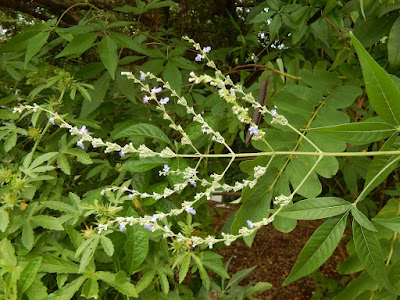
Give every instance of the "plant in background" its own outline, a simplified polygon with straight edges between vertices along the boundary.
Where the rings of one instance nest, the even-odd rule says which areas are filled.
[[[400,105],[399,79],[383,70],[373,59],[354,35],[349,34],[360,63],[368,97],[370,112],[354,112],[348,108],[362,92],[359,82],[345,75],[357,73],[347,69],[334,73],[335,59],[329,69],[326,61],[300,63],[296,57],[284,66],[280,57],[275,64],[260,62],[263,72],[256,85],[262,88],[266,81],[267,104],[255,100],[254,87],[248,88],[220,70],[217,50],[201,46],[189,38],[168,40],[169,33],[153,36],[139,28],[132,36],[124,32],[132,23],[113,19],[88,3],[78,3],[91,9],[79,25],[68,28],[57,27],[61,20],[38,24],[16,36],[0,48],[8,80],[21,80],[25,75],[34,89],[20,85],[24,89],[2,98],[0,116],[8,121],[1,126],[2,151],[0,227],[0,261],[3,271],[0,281],[6,299],[71,299],[75,294],[89,298],[126,296],[147,299],[208,297],[211,288],[222,296],[233,293],[250,298],[254,292],[269,288],[265,282],[245,289],[235,285],[251,268],[229,278],[220,256],[214,252],[216,243],[228,245],[241,238],[250,246],[258,229],[269,224],[284,232],[292,231],[298,220],[326,219],[306,244],[284,285],[310,274],[327,260],[341,240],[347,226],[352,222],[352,239],[348,243],[349,259],[338,267],[344,273],[365,272],[351,282],[337,297],[352,298],[372,292],[377,297],[398,295],[397,245],[398,199],[391,199],[375,216],[370,193],[390,176],[398,165],[400,151],[398,144]],[[295,50],[300,40],[310,38],[305,22],[310,11],[307,5],[264,0],[254,11],[269,7],[249,22],[255,26],[271,17],[269,39],[279,34],[280,22],[304,25],[287,34],[285,43],[272,48],[276,51]],[[208,225],[209,213],[205,204],[215,192],[235,192],[242,191],[241,204],[232,221],[216,236]],[[100,61],[64,69],[60,66],[47,67],[46,56],[76,58],[97,52]],[[175,6],[173,1],[155,1],[147,4],[139,0],[136,8],[128,5],[116,10],[140,16],[154,8]],[[230,182],[226,180],[232,166],[239,167],[245,179]],[[326,181],[335,176],[342,190],[324,189]],[[326,4],[324,14],[336,15],[335,4]],[[349,47],[347,55],[351,68],[356,68],[357,63]],[[321,39],[321,25],[310,25],[312,33]],[[190,61],[182,56],[192,45],[195,53]],[[256,110],[266,121],[258,124],[251,116]],[[141,66],[130,73],[129,64],[143,59]],[[251,148],[241,147],[247,135],[251,136]],[[153,47],[145,47],[146,38],[154,39]],[[338,43],[350,44],[341,34]],[[124,55],[126,49],[142,55]],[[357,191],[361,178],[365,179],[364,187]],[[210,278],[209,270],[221,277]],[[327,49],[328,55],[335,57],[331,49]],[[339,181],[345,182],[348,193]],[[357,116],[350,122],[350,114]]]

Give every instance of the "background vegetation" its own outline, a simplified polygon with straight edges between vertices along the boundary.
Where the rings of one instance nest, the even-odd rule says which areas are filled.
[[[197,166],[194,159],[142,158],[94,149],[86,142],[83,148],[75,146],[80,139],[48,121],[55,111],[72,126],[86,126],[92,135],[108,142],[132,143],[136,148],[143,143],[158,153],[167,146],[184,154],[190,151],[180,144],[181,135],[172,129],[154,104],[143,104],[144,91],[120,72],[130,71],[139,78],[141,70],[161,77],[199,113],[236,153],[270,151],[265,143],[253,140],[248,146],[245,142],[247,130],[215,87],[189,82],[190,73],[214,75],[214,71],[196,57],[201,53],[181,36],[188,36],[204,47],[212,46],[208,56],[221,71],[257,99],[265,78],[270,78],[266,105],[284,116],[303,136],[272,123],[270,114],[259,125],[274,150],[308,152],[315,150],[305,140],[305,136],[324,152],[365,153],[358,155],[324,157],[313,169],[317,156],[283,155],[276,158],[253,188],[244,187],[237,212],[228,219],[222,231],[237,234],[248,221],[260,221],[278,208],[271,200],[299,188],[291,206],[275,217],[271,226],[288,233],[295,228],[299,219],[327,219],[310,239],[285,284],[310,274],[331,255],[346,228],[348,259],[339,265],[339,273],[349,277],[341,291],[329,296],[339,299],[395,299],[399,293],[400,255],[397,234],[400,230],[399,179],[397,172],[400,142],[397,136],[400,95],[400,54],[397,50],[400,39],[399,1],[374,1],[204,0],[156,1],[58,1],[50,0],[32,1],[2,0],[0,6],[2,39],[0,49],[0,155],[1,159],[0,180],[0,299],[78,299],[82,298],[119,299],[210,299],[217,294],[220,299],[247,298],[270,287],[268,282],[242,288],[237,284],[251,270],[229,277],[220,256],[211,249],[164,237],[159,231],[152,232],[137,224],[121,231],[115,226],[98,234],[96,228],[116,217],[143,216],[179,208],[182,202],[193,199],[196,193],[194,187],[161,199],[132,197],[119,192],[101,194],[102,189],[112,186],[130,187],[142,193],[157,193],[184,181],[181,175],[158,176],[165,163],[173,170]],[[171,101],[166,107],[171,120],[183,127],[197,149],[204,154],[227,154],[226,148],[201,132],[201,128],[178,102]],[[195,205],[196,215],[186,214],[164,221],[175,232],[204,238],[213,233],[210,223],[212,217],[204,197]],[[267,166],[269,156],[234,161],[221,182],[229,184],[254,176],[254,166]],[[222,173],[229,162],[227,158],[209,157],[198,165],[199,176],[208,180],[213,173]],[[48,111],[37,109],[14,113],[11,108],[36,103]],[[363,155],[368,151],[394,151],[392,155]],[[253,234],[243,238],[248,245],[252,245]]]

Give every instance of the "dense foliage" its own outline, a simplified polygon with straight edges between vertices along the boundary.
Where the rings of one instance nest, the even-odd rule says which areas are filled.
[[[400,40],[400,3],[393,1],[280,0],[236,1],[155,0],[147,1],[26,1],[3,0],[0,6],[2,41],[0,48],[0,158],[0,299],[77,299],[82,298],[201,299],[254,299],[254,294],[272,287],[269,283],[261,282],[244,287],[238,284],[253,268],[229,276],[221,258],[215,251],[241,237],[250,247],[259,228],[268,224],[287,234],[295,228],[298,220],[325,219],[302,250],[284,286],[314,272],[330,257],[341,240],[347,241],[348,259],[338,265],[338,272],[349,279],[342,288],[327,296],[337,299],[396,299],[400,292],[400,259],[398,233],[400,229],[400,204],[397,168],[400,157],[400,79],[400,54],[396,47]],[[241,191],[237,211],[229,218],[221,232],[213,232],[207,201],[216,192],[228,194]]]

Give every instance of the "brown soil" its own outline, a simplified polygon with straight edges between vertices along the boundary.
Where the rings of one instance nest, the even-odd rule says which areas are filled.
[[[243,241],[234,242],[231,246],[220,249],[218,253],[224,257],[224,262],[233,256],[229,269],[229,276],[243,269],[257,265],[258,267],[241,282],[241,285],[246,285],[250,282],[268,282],[272,284],[273,288],[255,296],[259,299],[289,300],[287,299],[310,299],[317,288],[317,282],[311,278],[305,277],[283,288],[282,283],[289,274],[301,250],[315,230],[321,225],[322,221],[318,220],[314,221],[299,221],[297,226],[291,233],[282,233],[278,231],[271,225],[261,228],[258,232],[250,249]],[[327,262],[319,268],[319,272],[325,277],[338,279],[342,277],[337,273],[336,268],[337,264],[345,259],[347,255],[345,248],[345,244],[341,243]],[[239,207],[224,203],[225,207],[221,207],[215,202],[210,201],[210,208],[215,211],[213,223],[215,229],[215,233],[219,233],[227,217]],[[319,296],[315,295],[313,299],[325,299],[324,295]]]

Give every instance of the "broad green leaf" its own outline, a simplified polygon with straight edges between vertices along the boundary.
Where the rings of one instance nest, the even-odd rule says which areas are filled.
[[[88,34],[75,35],[72,41],[68,43],[66,47],[57,55],[54,57],[57,58],[70,55],[80,55],[91,47],[96,39],[98,34],[96,33],[86,33]]]
[[[6,238],[4,238],[0,243],[0,265],[7,266],[15,266],[17,263],[17,259],[15,255],[15,250],[11,242]]]
[[[391,67],[395,69],[400,67],[400,53],[398,50],[398,46],[400,43],[400,17],[398,17],[396,21],[394,23],[390,31],[387,45],[388,49],[388,59]]]
[[[384,121],[397,127],[400,127],[400,92],[387,72],[380,67],[372,58],[353,34],[351,34],[351,38],[358,55],[361,66],[368,96],[371,105],[377,113]]]
[[[346,226],[347,212],[341,216],[329,219],[318,228],[310,238],[300,253],[296,262],[289,275],[284,282],[283,287],[302,277],[306,276],[314,271],[324,263],[332,254],[339,243]]]
[[[299,156],[292,159],[286,169],[291,185],[295,188],[297,188],[307,175],[309,171],[313,166],[313,162],[307,158]],[[322,191],[322,186],[319,180],[318,175],[313,171],[311,174],[298,190],[298,194],[304,197],[309,198],[314,198],[318,196]]]
[[[23,224],[22,235],[22,243],[26,249],[31,250],[33,246],[34,242],[34,235],[32,226],[30,222],[28,221],[27,221]]]
[[[310,220],[321,219],[331,217],[342,214],[348,211],[351,207],[351,203],[342,199],[334,197],[321,197],[319,198],[307,199],[296,202],[295,204],[284,207],[278,215],[287,218],[299,220]]]
[[[104,65],[109,72],[113,80],[115,79],[115,74],[118,63],[117,45],[115,43],[112,38],[110,38],[106,33],[100,42],[98,50],[100,57]]]
[[[397,155],[379,156],[379,155],[374,157],[368,169],[366,180],[364,184],[363,195],[361,195],[361,200],[372,191],[376,187],[384,181],[387,177],[398,165],[398,161],[394,163],[394,160],[398,157]],[[400,151],[400,137],[394,136],[387,140],[380,150],[381,151]]]
[[[190,264],[191,260],[191,255],[189,252],[184,258],[181,264],[179,272],[179,283],[183,283],[182,282],[185,278],[189,269]]]
[[[164,142],[168,144],[171,144],[171,142],[167,135],[159,128],[157,126],[150,124],[145,123],[141,123],[139,124],[135,124],[121,131],[113,133],[112,135],[114,139],[116,139],[128,137],[142,137],[155,139]]]
[[[137,292],[139,293],[143,290],[149,286],[153,279],[156,274],[156,272],[154,271],[148,271],[143,274],[143,275],[137,283],[136,288]]]
[[[123,169],[132,173],[149,171],[150,170],[160,166],[168,163],[169,160],[164,158],[158,157],[150,157],[146,158],[140,158],[139,160],[135,159],[131,159],[124,163],[123,165]]]
[[[115,274],[110,272],[99,271],[95,273],[95,277],[105,282],[116,289],[123,294],[130,297],[138,297],[138,294],[133,284],[129,282],[127,275],[122,271],[119,271],[119,272]]]
[[[64,228],[62,225],[62,220],[61,222],[60,218],[56,218],[51,216],[43,215],[36,215],[38,216],[33,216],[31,220],[34,227],[41,227],[52,230],[64,230]]]
[[[85,276],[81,276],[69,283],[62,288],[51,294],[49,296],[46,300],[70,300],[79,289],[82,285],[86,279],[86,277]]]
[[[95,279],[91,278],[87,280],[82,289],[82,296],[88,299],[92,298],[97,299],[99,296],[99,288],[98,281]]]
[[[357,207],[353,206],[351,208],[351,212],[354,218],[360,226],[361,226],[368,230],[373,232],[377,232],[376,228],[374,226],[364,214],[357,209]]]
[[[90,90],[88,93],[91,100],[91,101],[85,99],[82,105],[80,114],[79,118],[85,118],[91,113],[97,109],[101,104],[105,97],[108,89],[110,85],[110,77],[109,73],[105,72],[102,76],[93,83],[94,90]]]
[[[77,264],[49,254],[44,254],[43,256],[43,260],[40,268],[40,272],[51,273],[72,274],[77,274],[79,270],[79,266]]]
[[[40,300],[47,299],[48,297],[47,291],[47,287],[45,286],[41,280],[36,279],[30,287],[25,293],[28,296],[29,300]]]
[[[34,36],[28,40],[28,44],[27,49],[25,55],[24,67],[25,69],[27,65],[34,55],[36,55],[45,44],[50,34],[49,30],[46,32],[42,32]]]
[[[366,121],[362,122],[345,124],[307,129],[307,131],[312,132],[316,132],[327,135],[327,136],[350,143],[356,145],[366,144],[374,142],[379,141],[388,137],[397,132],[396,128],[389,124],[384,122],[370,121]]]
[[[67,158],[64,154],[60,154],[57,158],[57,164],[58,166],[65,174],[70,175],[71,173],[71,168]]]
[[[101,236],[101,243],[104,249],[104,250],[108,256],[112,256],[114,253],[114,246],[112,242],[109,238],[105,236]]]
[[[393,289],[390,285],[388,278],[388,271],[386,267],[384,262],[384,258],[380,244],[376,234],[360,226],[357,222],[353,221],[353,237],[355,244],[356,250],[358,254],[359,258],[368,274],[386,288]]]
[[[149,248],[149,239],[147,234],[147,230],[142,225],[136,224],[128,227],[127,230],[128,236],[124,247],[125,251],[126,267],[127,265],[128,274],[133,274],[141,265],[144,261],[147,255]]]
[[[36,275],[40,267],[42,261],[42,257],[38,256],[30,261],[25,267],[22,271],[18,283],[18,288],[19,294],[23,294],[32,284],[34,281],[36,277]]]
[[[0,231],[5,232],[6,228],[7,229],[9,222],[9,216],[7,212],[6,212],[4,208],[0,208]]]
[[[400,215],[399,217],[391,218],[376,218],[372,219],[374,222],[393,231],[398,232],[400,233]]]
[[[4,143],[4,148],[5,152],[9,152],[16,144],[17,142],[17,133],[15,132],[11,132],[6,139]]]
[[[101,236],[97,235],[95,237],[90,239],[88,243],[82,243],[81,245],[76,252],[76,256],[80,256],[78,255],[82,252],[83,253],[81,258],[79,270],[79,273],[82,273],[87,266],[90,262],[93,257],[94,253],[95,252],[100,241],[100,237]]]
[[[180,71],[177,67],[176,65],[171,62],[168,62],[164,68],[162,72],[162,76],[164,80],[170,84],[171,88],[177,92],[177,94],[180,94],[181,92],[182,80],[182,76]]]
[[[291,219],[283,217],[279,215],[278,215],[274,217],[273,223],[272,223],[275,229],[283,233],[288,233],[292,231],[296,228],[297,224],[297,220],[295,219]]]

